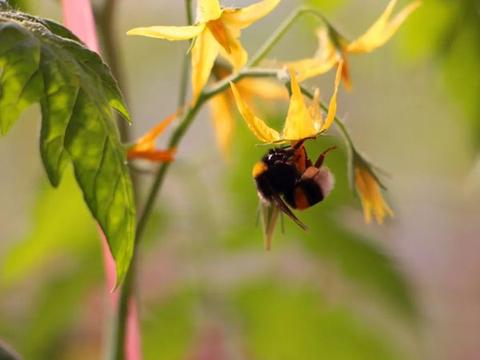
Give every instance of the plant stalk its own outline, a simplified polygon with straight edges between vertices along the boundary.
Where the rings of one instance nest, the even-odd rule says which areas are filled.
[[[323,15],[317,11],[309,7],[301,6],[295,10],[286,18],[272,35],[267,39],[262,47],[256,52],[248,63],[247,62],[246,68],[251,68],[258,65],[270,52],[273,48],[281,39],[295,22],[302,16],[306,14],[310,14],[315,16],[328,26],[331,27],[331,26]]]
[[[210,99],[228,88],[231,81],[234,83],[246,77],[278,77],[283,70],[267,69],[252,69],[264,58],[298,18],[302,14],[313,11],[303,7],[293,12],[264,44],[254,56],[244,69],[218,82],[208,89],[204,89],[195,103],[183,115],[183,120],[171,136],[168,144],[168,148],[177,148],[202,106]],[[135,250],[133,260],[121,290],[117,321],[115,351],[112,359],[119,360],[124,360],[124,347],[129,301],[134,288],[134,281],[136,269],[136,252],[141,241],[147,224],[154,207],[155,201],[170,167],[171,163],[163,163],[159,167],[149,191],[146,202],[138,220],[135,242]],[[184,106],[186,97],[188,72],[188,56],[182,68],[179,98],[179,107]],[[185,0],[188,24],[192,24],[191,0]],[[337,117],[335,121],[347,136],[347,139],[351,140],[346,129]],[[302,89],[306,96],[313,97],[310,93],[305,93],[308,90]],[[320,104],[325,109],[326,105]],[[317,16],[323,17],[315,12]]]
[[[185,105],[188,87],[189,68],[189,64],[190,56],[184,56],[182,62],[180,77],[180,84],[178,100],[178,108],[181,109]],[[193,23],[192,5],[192,0],[185,0],[186,13],[187,23],[189,25]],[[191,44],[191,41],[188,43]]]

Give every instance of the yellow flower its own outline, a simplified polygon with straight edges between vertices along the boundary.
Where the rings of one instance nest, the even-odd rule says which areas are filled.
[[[169,40],[172,41],[193,39],[193,44],[191,49],[193,97],[196,99],[209,79],[210,73],[216,58],[220,54],[224,57],[237,69],[245,65],[248,57],[247,53],[239,41],[241,30],[249,26],[256,21],[265,16],[277,6],[280,0],[264,0],[244,8],[221,8],[218,0],[198,0],[197,15],[197,23],[190,26],[156,26],[136,28],[128,31],[127,35],[137,35]]]
[[[323,74],[332,68],[336,63],[342,59],[345,64],[342,77],[347,88],[351,86],[347,62],[347,58],[348,54],[353,54],[368,53],[384,45],[396,32],[409,15],[421,5],[420,1],[414,1],[401,10],[396,16],[392,18],[392,14],[397,0],[391,0],[384,11],[376,21],[372,24],[368,30],[354,41],[349,42],[340,35],[329,25],[322,28],[317,31],[319,47],[313,58],[309,58],[293,62],[289,64],[298,72],[298,76],[300,81]]]
[[[373,214],[378,224],[382,224],[386,216],[393,217],[393,212],[383,197],[381,191],[381,185],[377,177],[372,170],[370,165],[366,163],[360,158],[355,159],[356,156],[354,154],[354,181],[356,189],[361,201],[363,209],[365,222],[370,224]]]
[[[267,125],[262,119],[255,115],[245,102],[238,88],[235,84],[231,83],[231,87],[239,111],[250,129],[259,140],[265,143],[270,143],[293,142],[299,140],[316,136],[328,130],[335,118],[337,104],[336,100],[343,64],[341,61],[338,67],[333,94],[330,100],[327,116],[324,120],[318,102],[320,94],[318,90],[315,93],[315,97],[310,106],[307,108],[299,85],[294,74],[293,70],[289,69],[291,82],[291,95],[289,107],[283,130],[281,134]]]
[[[223,155],[228,159],[229,155],[235,127],[235,111],[234,113],[235,101],[232,91],[229,89],[212,98],[209,103],[217,143]],[[288,93],[285,87],[271,80],[256,78],[246,78],[241,80],[237,84],[237,90],[244,101],[253,109],[255,109],[255,104],[254,99],[258,97],[267,100],[275,101],[276,100],[288,100]],[[213,71],[217,80],[225,79],[230,74],[227,69],[216,64]]]
[[[169,162],[174,160],[175,149],[159,150],[155,148],[155,139],[162,134],[171,123],[175,120],[178,114],[176,113],[169,116],[163,120],[137,141],[136,144],[129,148],[127,152],[127,157],[129,160],[136,159],[144,159],[157,162]]]

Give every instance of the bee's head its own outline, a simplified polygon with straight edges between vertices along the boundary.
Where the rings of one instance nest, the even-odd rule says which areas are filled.
[[[288,147],[282,147],[280,148],[274,148],[269,150],[262,159],[266,164],[271,165],[275,165],[284,164],[290,161],[294,155],[294,151],[292,148]]]

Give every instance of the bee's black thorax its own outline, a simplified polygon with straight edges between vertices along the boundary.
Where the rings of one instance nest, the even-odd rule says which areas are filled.
[[[274,193],[283,194],[291,189],[295,184],[300,175],[296,168],[295,164],[292,160],[294,153],[291,148],[286,149],[282,148],[273,148],[262,158],[261,162],[263,165],[262,171],[258,172],[254,175],[258,190],[264,198],[269,199]]]
[[[274,204],[290,217],[298,224],[302,224],[289,209],[288,207],[299,210],[307,209],[321,201],[327,196],[333,187],[334,179],[328,168],[322,166],[324,156],[331,148],[321,153],[318,161],[313,165],[308,156],[304,147],[286,146],[288,147],[274,148],[268,151],[254,167],[252,173],[257,186],[258,193],[265,202]]]

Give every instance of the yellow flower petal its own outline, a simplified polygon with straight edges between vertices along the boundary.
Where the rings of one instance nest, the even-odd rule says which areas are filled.
[[[141,27],[132,29],[127,32],[127,35],[136,35],[169,40],[171,41],[192,39],[200,34],[204,28],[203,23],[198,25],[186,26],[161,26]]]
[[[220,18],[222,11],[218,0],[197,0],[197,22],[203,23]]]
[[[288,63],[287,66],[293,69],[297,72],[298,81],[303,81],[307,79],[321,75],[329,71],[338,61],[338,57],[332,57],[326,61],[316,58],[309,58],[296,61]]]
[[[355,183],[362,205],[364,213],[365,222],[370,224],[373,214],[378,224],[382,224],[386,216],[393,217],[393,212],[384,199],[381,193],[380,187],[375,177],[368,168],[362,165],[359,165],[354,168]]]
[[[343,61],[341,61],[338,66],[335,81],[335,85],[334,89],[333,94],[330,100],[328,111],[326,118],[319,131],[319,132],[323,132],[329,129],[334,121],[336,115],[337,103],[337,95],[339,86],[343,71],[342,72],[343,66]]]
[[[159,150],[155,149],[140,150],[134,149],[129,149],[127,156],[129,160],[138,159],[150,160],[150,161],[163,163],[172,161],[175,159],[176,149]]]
[[[409,15],[421,5],[421,1],[415,1],[408,5],[391,20],[390,18],[397,1],[398,0],[391,0],[385,10],[370,28],[362,35],[347,46],[346,51],[353,53],[365,53],[370,52],[386,43],[395,33],[401,25],[408,17]]]
[[[212,34],[220,45],[229,53],[231,52],[229,40],[229,35],[225,26],[223,22],[219,19],[211,21],[209,23],[208,21],[207,25]]]
[[[318,49],[313,57],[289,63],[288,66],[293,68],[297,73],[297,77],[299,81],[303,81],[307,79],[321,75],[327,72],[338,63],[341,58],[339,52],[331,41],[329,34],[329,30],[325,27],[320,27],[316,33],[318,41]]]
[[[280,0],[264,0],[257,3],[251,5],[244,8],[236,9],[224,9],[222,16],[222,20],[226,23],[235,27],[239,29],[243,29],[262,18],[268,14],[279,4]]]
[[[250,129],[259,140],[266,143],[272,143],[278,141],[280,138],[279,133],[275,130],[271,128],[261,119],[254,115],[248,106],[244,102],[238,90],[234,83],[230,83],[237,107],[240,113],[244,119]]]
[[[232,64],[235,69],[239,69],[245,65],[248,59],[248,55],[246,51],[238,39],[240,33],[239,31],[235,31],[228,27],[225,27],[228,46],[223,46],[220,49],[220,54],[225,58]]]
[[[237,87],[242,95],[247,94],[252,97],[259,97],[266,100],[288,100],[288,93],[285,87],[272,80],[257,78],[246,78],[237,83]]]
[[[160,150],[155,149],[155,141],[177,117],[178,112],[167,117],[154,127],[146,134],[137,141],[137,143],[128,150],[127,155],[128,159],[145,159],[153,161],[162,162],[172,161],[174,159],[175,151],[174,149]]]
[[[138,150],[142,150],[154,148],[154,143],[157,137],[161,135],[166,129],[177,117],[179,113],[174,113],[165,118],[138,140],[135,145],[130,149],[134,148]]]
[[[372,196],[370,187],[368,182],[366,178],[364,178],[364,172],[359,169],[361,168],[355,168],[355,184],[361,201],[364,214],[365,223],[369,224],[371,222],[372,200]]]
[[[323,118],[322,111],[320,105],[320,89],[316,88],[314,92],[314,95],[311,103],[309,107],[310,116],[311,116],[314,122],[316,130],[319,132],[323,123]]]
[[[211,99],[210,104],[211,114],[217,143],[223,155],[227,158],[229,158],[235,125],[235,119],[231,109],[231,98],[228,93],[222,92]]]
[[[194,99],[196,99],[209,79],[212,68],[219,51],[220,46],[208,28],[205,28],[203,32],[197,37],[191,51],[192,71],[192,90]]]
[[[289,69],[291,81],[291,93],[290,103],[283,131],[283,138],[286,140],[298,140],[314,136],[317,134],[314,122],[305,104],[304,99],[299,86],[292,69]]]

